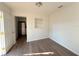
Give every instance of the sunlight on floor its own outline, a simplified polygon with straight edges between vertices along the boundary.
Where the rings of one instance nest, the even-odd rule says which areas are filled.
[[[54,54],[54,52],[43,52],[41,53],[35,53],[25,54],[23,54],[27,56],[36,55],[45,55]]]

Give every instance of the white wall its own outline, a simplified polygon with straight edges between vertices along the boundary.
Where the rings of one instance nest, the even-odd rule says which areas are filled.
[[[5,36],[6,40],[5,38],[6,50],[8,51],[15,43],[16,42],[15,37],[15,29],[14,24],[15,26],[14,18],[11,13],[6,13],[5,11],[4,16],[4,20],[5,32]]]
[[[50,17],[50,23],[49,26],[50,24],[49,29],[50,27],[49,31],[50,29],[49,33],[49,37],[53,40],[65,47],[69,49],[73,52],[79,55],[79,3],[75,3],[73,4],[68,7],[64,7],[53,13]]]
[[[48,17],[43,15],[36,14],[32,14],[24,13],[18,12],[20,13],[14,13],[14,15],[18,16],[22,16],[28,18],[26,19],[27,25],[27,42],[28,42],[41,39],[46,38],[48,38]],[[36,18],[42,18],[44,23],[44,28],[35,28],[35,22],[34,24],[35,20],[34,19]]]
[[[32,41],[45,38],[48,38],[48,21],[47,17],[43,16],[34,15],[36,16],[32,15],[34,16],[31,15],[31,17],[28,17],[27,22],[27,36],[28,40],[27,38],[28,41]],[[34,21],[35,17],[38,17],[43,19],[44,21],[43,20],[44,24],[44,28],[35,28],[35,22],[34,24],[35,20]]]
[[[3,11],[3,16],[4,22],[4,26],[5,38],[4,43],[5,41],[5,48],[6,52],[5,53],[15,44],[15,33],[11,33],[14,32],[15,32],[14,22],[15,24],[14,19],[14,18],[12,14],[11,13],[11,9],[6,6],[5,4],[1,3],[0,4],[0,10]]]

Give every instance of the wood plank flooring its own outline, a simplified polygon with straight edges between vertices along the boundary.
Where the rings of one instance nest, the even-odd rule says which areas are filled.
[[[43,39],[30,42],[26,43],[25,40],[25,38],[21,37],[23,38],[20,38],[14,46],[5,56],[31,56],[29,55],[34,56],[75,56],[77,55],[73,53],[67,49],[61,46],[52,40],[48,38],[47,39]]]

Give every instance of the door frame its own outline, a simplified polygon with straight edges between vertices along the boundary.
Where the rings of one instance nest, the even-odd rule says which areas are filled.
[[[17,30],[18,25],[17,24],[19,19],[17,18],[25,18],[26,26],[25,30],[26,28],[25,33],[26,31],[26,40],[27,38],[27,17],[21,16],[15,16],[15,27],[16,37],[16,41],[18,38],[18,31],[17,33],[18,28]],[[27,43],[27,40],[26,41]]]

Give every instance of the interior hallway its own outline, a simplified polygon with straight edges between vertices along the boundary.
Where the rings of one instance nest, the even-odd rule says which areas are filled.
[[[75,54],[63,47],[58,44],[50,39],[46,38],[48,39],[45,39],[34,41],[27,43],[26,44],[25,37],[23,37],[19,39],[18,40],[17,42],[12,49],[5,55],[10,56],[25,56],[30,55],[43,56],[77,56]]]

